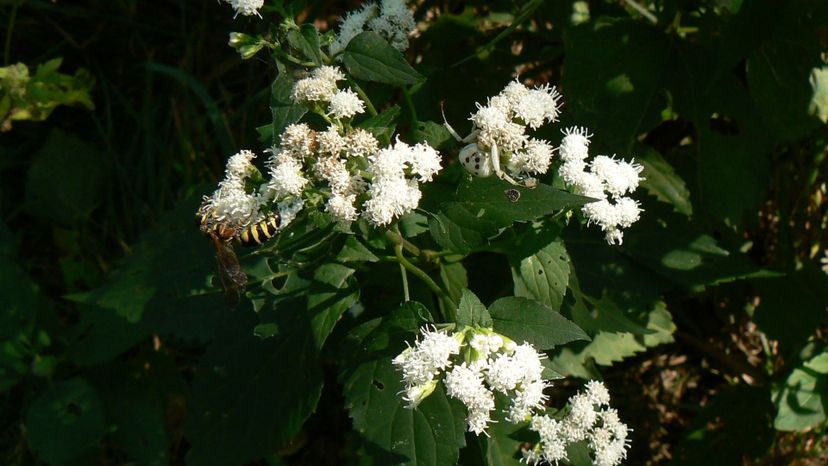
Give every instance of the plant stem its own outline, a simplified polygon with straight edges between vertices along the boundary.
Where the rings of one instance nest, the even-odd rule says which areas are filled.
[[[401,86],[402,94],[403,92],[404,99],[409,110],[409,114],[411,121],[410,125],[412,130],[417,128],[418,122],[418,118],[416,110],[408,88],[404,86]]]
[[[359,96],[366,104],[367,108],[369,112],[372,116],[376,116],[379,114],[370,99],[361,87],[352,79],[348,79],[349,84],[354,88]]]
[[[17,11],[21,1],[14,1],[12,5],[12,9],[10,15],[8,23],[7,30],[4,47],[4,66],[8,66],[10,61],[10,52],[13,29],[15,24]]]
[[[402,263],[399,264],[401,273],[401,277],[403,286],[404,298],[404,302],[410,302],[410,297],[407,273],[406,269]],[[395,247],[395,253],[397,258],[402,257],[402,245],[398,243]]]
[[[419,279],[433,292],[440,298],[444,300],[452,306],[456,308],[457,304],[446,291],[442,288],[424,271],[412,263],[403,255],[403,250],[406,242],[400,233],[398,227],[395,227],[395,231],[387,231],[386,236],[394,243],[396,259],[407,271],[411,273]],[[416,246],[412,245],[411,246],[416,249]]]

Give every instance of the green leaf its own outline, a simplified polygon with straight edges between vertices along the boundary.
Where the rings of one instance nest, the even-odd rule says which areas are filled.
[[[597,130],[593,144],[600,154],[605,147],[611,152],[629,152],[639,134],[646,132],[662,122],[661,111],[667,104],[663,91],[664,81],[669,69],[671,53],[669,37],[660,30],[637,20],[604,17],[567,30],[564,41],[565,72],[561,85],[566,90],[568,119]]]
[[[491,304],[489,311],[494,323],[494,329],[519,343],[526,341],[541,350],[547,350],[577,340],[589,340],[589,336],[578,326],[551,308],[532,300],[519,297],[504,297]]]
[[[482,441],[485,448],[485,458],[488,466],[519,466],[523,464],[520,460],[522,459],[521,447],[524,442],[519,437],[519,432],[525,425],[520,426],[512,423],[506,419],[506,409],[497,409],[492,412],[493,423],[488,428],[488,437],[482,436],[478,437]],[[498,407],[508,406],[511,402],[508,397],[501,393],[495,392],[495,402]]]
[[[344,63],[351,75],[358,79],[395,85],[414,84],[426,79],[411,67],[400,52],[391,46],[388,42],[375,32],[368,31],[359,34],[350,41],[342,55]]]
[[[271,127],[272,135],[272,144],[275,145],[280,142],[281,135],[286,127],[299,121],[303,117],[307,111],[307,107],[293,102],[292,95],[294,82],[286,73],[280,73],[278,77],[273,81],[271,88],[271,99],[270,104],[272,116],[272,123]]]
[[[476,326],[488,328],[493,326],[492,318],[486,308],[474,294],[469,289],[464,289],[461,296],[457,313],[457,324],[461,326]]]
[[[477,177],[462,183],[457,192],[457,203],[477,219],[488,221],[500,227],[508,226],[517,221],[530,221],[559,211],[566,208],[576,207],[589,202],[590,198],[576,195],[541,184],[532,189],[513,185],[496,177],[482,178]],[[518,194],[518,200],[513,202],[510,198],[516,190]]]
[[[644,169],[642,173],[644,179],[641,184],[649,193],[664,202],[672,204],[677,211],[688,216],[692,214],[692,205],[690,201],[690,193],[683,179],[677,175],[672,166],[663,158],[659,152],[649,148],[643,148],[635,154],[635,160],[642,165]]]
[[[485,237],[497,230],[491,222],[479,219],[457,202],[450,202],[442,205],[440,211],[429,219],[429,228],[432,238],[444,249],[463,255],[467,254],[484,242]]]
[[[417,125],[414,129],[414,139],[419,142],[424,142],[436,149],[438,149],[450,143],[454,140],[452,136],[443,124],[431,121],[418,121]]]
[[[828,352],[823,352],[793,370],[786,380],[781,390],[775,398],[778,411],[774,423],[776,429],[786,431],[802,431],[822,424],[826,418],[826,407],[825,402],[828,398]]]
[[[103,409],[96,389],[83,379],[75,378],[54,385],[36,399],[26,412],[26,432],[30,446],[36,453],[38,457],[51,464],[60,465],[67,463],[89,450],[98,446],[105,433],[105,427]]]
[[[360,122],[357,126],[368,131],[378,139],[382,144],[386,145],[390,144],[393,135],[396,128],[396,120],[400,111],[400,107],[395,104],[377,115]]]
[[[560,310],[563,298],[566,293],[570,273],[569,260],[565,246],[561,241],[550,243],[528,256],[519,257],[523,254],[516,254],[510,255],[510,259],[514,286],[514,295],[520,297],[531,298],[556,310]]]
[[[289,301],[279,301],[278,324],[281,331],[278,338],[260,339],[252,334],[256,322],[255,315],[244,309],[238,309],[232,314],[226,313],[224,321],[218,327],[218,334],[201,360],[193,384],[193,398],[189,406],[185,426],[185,434],[191,446],[187,456],[188,464],[227,466],[240,465],[272,453],[292,439],[315,407],[320,395],[323,382],[317,346],[317,337],[311,329],[311,323],[302,298]]]
[[[312,317],[311,323],[315,336],[317,349],[321,349],[325,341],[339,319],[346,310],[359,300],[359,290],[353,278],[355,270],[338,263],[321,264],[314,272],[314,276],[308,291],[307,304],[308,311]]]
[[[207,277],[216,271],[215,249],[193,223],[194,214],[199,200],[193,199],[180,202],[176,209],[162,216],[158,223],[143,235],[139,243],[133,247],[131,255],[124,258],[101,287],[86,293],[67,296],[72,300],[112,310],[129,323],[135,323],[144,318],[154,331],[164,334],[173,333],[181,337],[208,340],[216,324],[218,313],[226,308],[219,284],[212,288]]]
[[[415,302],[410,302],[382,318],[371,321],[353,330],[347,337],[344,363],[340,377],[343,382],[346,406],[353,420],[353,426],[365,442],[365,447],[376,464],[435,465],[455,465],[458,459],[460,449],[464,444],[465,414],[461,404],[447,398],[441,385],[414,410],[406,408],[400,394],[403,387],[400,374],[390,361],[406,347],[405,341],[413,342],[419,327],[431,320],[425,307]]]
[[[452,261],[445,259],[440,262],[440,276],[447,290],[449,295],[455,303],[460,301],[463,291],[468,288],[468,277],[466,269],[461,261]]]
[[[103,167],[105,163],[100,152],[75,136],[56,129],[49,134],[44,144],[35,155],[26,180],[26,195],[25,208],[30,215],[48,224],[55,224],[69,226],[85,221],[103,199],[105,185]]]
[[[322,56],[320,46],[318,30],[313,24],[303,24],[299,30],[293,29],[288,33],[287,37],[289,42],[292,47],[302,52],[305,57],[317,65],[322,65]]]
[[[348,236],[342,249],[337,256],[337,260],[344,263],[353,262],[378,262],[380,259],[366,246],[355,236]]]

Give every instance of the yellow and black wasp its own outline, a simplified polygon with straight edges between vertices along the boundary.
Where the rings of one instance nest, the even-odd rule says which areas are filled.
[[[197,218],[199,229],[212,240],[216,250],[219,277],[225,293],[225,297],[231,308],[235,308],[247,284],[247,277],[242,268],[233,246],[234,241],[244,246],[254,246],[261,245],[276,234],[280,230],[281,218],[277,212],[257,222],[241,228],[234,227],[216,218],[215,214],[208,206],[202,205],[198,212]]]

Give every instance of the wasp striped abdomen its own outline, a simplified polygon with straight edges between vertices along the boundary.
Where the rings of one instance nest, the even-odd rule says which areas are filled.
[[[237,236],[239,243],[244,246],[255,246],[260,245],[273,237],[279,230],[281,219],[277,213],[271,216],[249,226],[242,230]]]

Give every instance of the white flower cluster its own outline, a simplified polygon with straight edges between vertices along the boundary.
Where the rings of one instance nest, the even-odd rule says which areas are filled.
[[[602,229],[609,244],[621,244],[623,240],[622,228],[628,228],[640,218],[641,209],[638,202],[626,195],[636,190],[642,179],[640,175],[643,168],[634,162],[629,162],[602,155],[597,156],[587,163],[590,136],[585,128],[574,127],[565,130],[559,153],[563,162],[559,169],[559,174],[565,183],[573,188],[575,192],[599,200],[585,205],[582,210],[589,223],[595,223]]]
[[[292,94],[295,101],[324,115],[331,124],[325,131],[315,131],[305,123],[289,125],[281,135],[280,144],[268,150],[271,154],[265,164],[269,178],[251,183],[249,176],[259,171],[251,164],[256,155],[249,151],[243,151],[230,159],[225,180],[220,183],[219,188],[205,203],[204,212],[209,211],[214,219],[235,227],[246,226],[263,218],[262,212],[279,205],[283,223],[297,213],[289,211],[299,202],[314,200],[313,206],[321,206],[320,199],[325,201],[325,210],[338,222],[356,221],[360,215],[376,226],[384,226],[417,207],[421,197],[419,183],[431,181],[441,168],[441,155],[427,144],[410,145],[398,140],[389,147],[381,148],[377,139],[366,130],[352,127],[350,120],[365,109],[362,100],[351,90],[339,90],[336,83],[345,78],[339,68],[324,66],[313,71],[310,76],[295,83]]]
[[[501,177],[500,166],[505,166],[511,175],[519,178],[546,173],[550,166],[554,150],[553,146],[546,141],[534,138],[526,134],[527,128],[536,129],[547,123],[557,121],[560,107],[559,102],[561,96],[554,87],[544,85],[530,89],[516,80],[507,85],[499,94],[490,98],[485,106],[478,104],[478,110],[469,117],[473,124],[473,132],[462,141],[470,143],[460,153],[461,164],[475,176],[488,176],[494,173]]]
[[[343,51],[354,37],[367,30],[376,32],[387,40],[396,50],[405,51],[409,45],[408,37],[415,28],[415,22],[412,14],[408,9],[404,0],[382,0],[379,6],[372,2],[364,4],[362,8],[349,12],[342,22],[338,35],[329,48],[331,55],[336,55]]]
[[[344,75],[337,67],[327,66],[316,67],[310,77],[299,80],[294,85],[292,97],[298,103],[323,106],[326,110],[327,115],[336,119],[348,119],[364,112],[365,108],[364,103],[352,89],[338,89],[337,82],[345,79]]]
[[[370,198],[364,203],[364,215],[374,225],[382,226],[416,208],[421,197],[418,181],[423,182],[431,181],[433,177],[440,169],[441,158],[438,152],[426,144],[422,143],[411,146],[398,140],[395,144],[381,150],[369,158],[368,172],[372,177],[368,192]],[[412,176],[417,178],[406,178],[406,171]]]
[[[264,0],[223,0],[232,6],[236,12],[236,16],[240,14],[246,16],[256,15],[261,18],[259,11],[264,5]]]
[[[303,207],[303,202],[299,199],[285,199],[271,206],[267,205],[273,197],[266,189],[258,192],[248,190],[246,186],[252,174],[259,173],[252,162],[256,155],[252,151],[244,150],[230,157],[226,165],[225,179],[220,182],[217,190],[212,195],[205,197],[198,214],[206,216],[206,221],[216,224],[220,223],[230,228],[241,229],[262,220],[271,212],[278,211],[280,215],[280,225],[285,226],[289,224]]]
[[[542,390],[551,385],[542,378],[543,366],[540,360],[546,356],[539,353],[528,343],[518,345],[507,337],[500,335],[489,329],[469,327],[452,335],[423,328],[421,340],[398,355],[392,362],[403,372],[403,380],[406,386],[404,399],[410,408],[414,408],[435,389],[440,373],[445,372],[444,382],[447,395],[462,402],[468,409],[467,422],[468,430],[477,434],[484,433],[491,420],[491,412],[495,407],[494,392],[500,392],[510,397],[511,401],[507,414],[509,420],[516,423],[529,420],[534,411],[543,409],[547,397]]]
[[[621,422],[616,410],[609,407],[610,395],[603,383],[598,381],[591,381],[587,383],[585,392],[574,395],[569,401],[569,411],[562,419],[555,419],[547,415],[534,416],[530,424],[530,429],[538,433],[541,441],[532,448],[523,452],[523,460],[532,466],[544,461],[553,465],[567,459],[566,448],[568,444],[586,440],[589,447],[593,452],[595,466],[616,466],[626,457],[629,442],[628,437],[629,430],[626,424]]]

